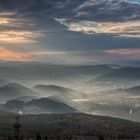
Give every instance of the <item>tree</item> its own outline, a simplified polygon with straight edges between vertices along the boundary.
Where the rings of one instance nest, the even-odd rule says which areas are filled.
[[[48,136],[46,134],[44,137],[44,140],[48,140]]]
[[[36,140],[42,140],[42,138],[40,134],[38,133],[36,136]]]
[[[14,125],[13,126],[15,130],[14,136],[15,140],[19,140],[19,137],[21,125],[19,121],[19,112],[17,112],[16,119],[16,121]]]
[[[99,140],[104,140],[104,138],[101,134],[101,136],[99,136]]]

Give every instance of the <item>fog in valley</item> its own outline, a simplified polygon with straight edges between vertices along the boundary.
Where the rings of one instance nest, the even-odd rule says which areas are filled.
[[[140,67],[130,66],[123,66],[119,65],[113,68],[112,65],[51,65],[40,63],[14,63],[14,61],[11,65],[1,64],[0,67],[0,106],[0,110],[8,112],[15,112],[19,110],[24,114],[32,114],[67,113],[82,112],[95,115],[109,116],[114,117],[132,120],[135,121],[140,121]]]

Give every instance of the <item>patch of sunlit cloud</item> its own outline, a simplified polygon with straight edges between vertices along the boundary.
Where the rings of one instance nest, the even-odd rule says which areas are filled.
[[[10,20],[7,18],[0,18],[0,25],[5,25],[10,23]]]
[[[23,31],[19,30],[19,31],[10,30],[8,31],[0,31],[0,43],[5,44],[9,43],[14,44],[21,44],[28,43],[32,43],[36,42],[36,39],[40,38],[42,36],[41,32],[27,31]]]
[[[9,12],[0,12],[0,44],[16,44],[33,43],[37,41],[37,40],[43,36],[43,35],[42,31],[39,31],[35,29],[33,30],[25,29],[27,28],[23,29],[23,27],[26,25],[31,26],[32,23],[26,19],[22,19],[17,17],[19,16],[15,13]]]
[[[140,22],[139,20],[135,21],[131,22],[133,21],[121,22],[102,22],[86,21],[79,21],[81,22],[70,21],[66,19],[55,19],[59,22],[64,25],[68,28],[68,30],[77,32],[81,32],[85,34],[113,34],[121,37],[136,38],[140,38]]]
[[[118,36],[125,38],[140,38],[140,34],[121,34]]]
[[[128,2],[133,3],[140,4],[140,0],[128,0]]]
[[[24,61],[26,62],[33,61],[37,62],[44,61],[42,62],[47,61],[48,57],[52,57],[55,56],[55,57],[60,55],[60,56],[64,54],[64,52],[48,51],[28,51],[22,52],[22,50],[20,51],[21,50],[16,51],[16,49],[13,50],[12,48],[0,47],[0,60],[3,61]]]
[[[17,13],[11,12],[0,12],[0,25],[8,25],[9,23],[9,25],[13,23],[15,21],[17,21],[12,17]]]
[[[36,51],[38,52],[33,52],[30,54],[35,55],[61,55],[66,53],[63,51]]]
[[[103,52],[108,55],[110,56],[119,57],[134,58],[135,58],[139,59],[140,57],[140,49],[139,48],[125,49],[121,48],[123,49],[114,49],[104,50]]]
[[[0,17],[5,16],[3,17],[8,16],[12,16],[16,14],[17,13],[13,12],[1,11],[0,13]]]
[[[47,62],[51,59],[57,58],[58,60],[61,56],[62,57],[66,55],[66,53],[62,51],[32,51],[28,53],[32,58],[34,61],[43,62]]]
[[[32,59],[30,55],[19,52],[14,51],[1,47],[0,48],[0,60],[5,61],[27,61]]]

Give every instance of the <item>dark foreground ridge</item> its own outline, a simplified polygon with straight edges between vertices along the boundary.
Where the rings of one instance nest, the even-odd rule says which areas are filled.
[[[139,140],[140,138],[140,123],[114,118],[101,116],[82,114],[84,113],[76,113],[72,114],[56,114],[34,115],[19,115],[19,121],[21,125],[20,131],[19,134],[19,140]],[[0,114],[0,140],[14,140],[17,138],[14,138],[15,132],[15,128],[12,126],[15,122],[15,116],[14,114],[5,113],[5,112]]]

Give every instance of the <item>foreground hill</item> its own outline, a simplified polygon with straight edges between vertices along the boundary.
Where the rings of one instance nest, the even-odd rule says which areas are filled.
[[[101,138],[104,140],[124,140],[122,139],[131,140],[139,140],[140,138],[140,123],[125,120],[114,118],[99,116],[95,116],[79,113],[76,113],[72,114],[60,114],[40,115],[24,115],[20,117],[21,122],[22,126],[21,132],[22,134],[26,134],[26,136],[34,137],[37,133],[41,133],[41,135],[48,135],[49,140],[53,140],[55,139],[59,140],[61,136],[61,140],[71,140],[72,138],[75,140],[79,137],[84,140],[94,140],[95,137],[99,139]],[[14,119],[14,115],[6,115],[2,117],[0,116],[0,134],[1,136],[5,134],[5,135],[12,131],[13,129],[12,127]]]

